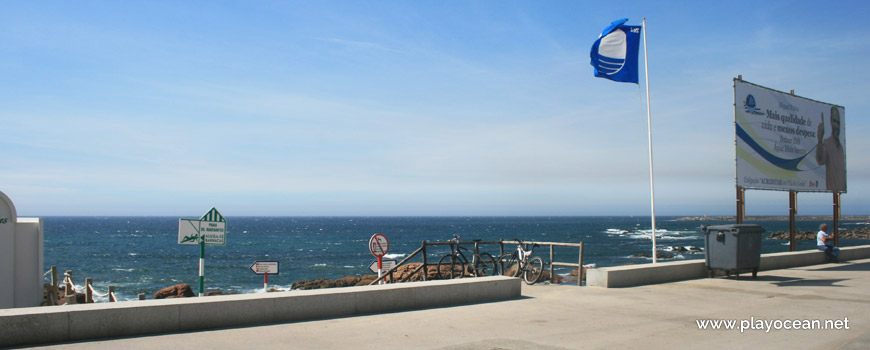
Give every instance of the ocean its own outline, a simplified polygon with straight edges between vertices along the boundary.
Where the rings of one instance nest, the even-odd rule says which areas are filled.
[[[462,242],[477,239],[491,241],[521,239],[526,241],[584,243],[584,264],[594,264],[599,267],[651,262],[651,258],[633,256],[651,252],[650,217],[227,217],[226,245],[208,245],[205,249],[205,290],[240,293],[263,293],[263,277],[254,274],[250,267],[256,261],[279,261],[280,274],[269,276],[269,287],[288,290],[293,282],[304,279],[329,278],[369,274],[368,266],[375,260],[368,248],[369,238],[376,233],[383,233],[389,240],[389,257],[400,260],[420,247],[423,240],[444,242],[460,234]],[[72,270],[75,284],[81,288],[86,277],[92,278],[98,293],[105,293],[109,285],[114,285],[119,300],[134,300],[142,292],[150,298],[158,289],[186,282],[198,293],[200,246],[177,244],[179,217],[44,217],[44,254],[45,272],[54,264],[61,271]],[[660,252],[674,254],[672,259],[704,259],[704,252],[673,252],[674,247],[704,247],[704,233],[699,226],[730,224],[722,221],[678,221],[676,217],[657,217],[657,247]],[[763,239],[762,253],[788,251],[788,241]],[[556,261],[576,262],[577,249],[556,247]],[[761,225],[769,232],[788,230],[788,221],[747,222]],[[797,221],[798,231],[816,231],[821,221]],[[435,261],[447,252],[447,247],[428,248],[428,261]],[[841,221],[841,228],[870,226],[868,222]],[[840,246],[870,244],[870,240],[840,240]],[[797,250],[815,249],[815,241],[801,241]],[[548,260],[549,251],[540,246],[535,253]],[[498,245],[481,248],[497,257]],[[556,268],[556,273],[567,274],[574,268]]]

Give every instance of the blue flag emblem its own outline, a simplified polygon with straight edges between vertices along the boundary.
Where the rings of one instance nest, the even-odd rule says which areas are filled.
[[[638,55],[641,26],[629,26],[623,24],[629,20],[625,18],[612,22],[602,33],[592,46],[590,54],[595,76],[621,82],[638,83]]]

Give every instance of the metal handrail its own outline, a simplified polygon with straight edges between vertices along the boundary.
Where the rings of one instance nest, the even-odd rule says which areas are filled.
[[[539,246],[549,246],[549,251],[550,259],[544,264],[549,265],[550,277],[552,282],[554,279],[554,266],[569,267],[577,267],[578,271],[578,286],[582,285],[583,277],[582,269],[583,263],[583,250],[584,246],[583,242],[577,243],[552,242],[518,241],[504,241],[506,240],[494,241],[448,242],[429,242],[424,240],[419,248],[369,284],[372,285],[379,283],[421,252],[423,252],[423,264],[406,276],[401,282],[405,282],[412,277],[429,266],[425,252],[427,246],[445,246],[453,244],[462,245],[474,244],[483,245],[493,245],[498,244],[500,247],[499,252],[499,256],[504,255],[504,244],[521,244],[530,245],[535,244]],[[554,261],[555,255],[554,246],[569,247],[575,247],[579,248],[579,252],[578,263],[571,263]],[[428,272],[423,272],[423,279],[427,280]]]

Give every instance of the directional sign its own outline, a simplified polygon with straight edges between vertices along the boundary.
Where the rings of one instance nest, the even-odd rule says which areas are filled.
[[[376,257],[382,257],[388,253],[389,249],[389,243],[385,235],[379,233],[375,233],[371,238],[369,244],[370,250],[372,254]]]
[[[202,239],[206,245],[225,245],[226,221],[220,213],[214,208],[213,208],[198,220],[194,219],[179,219],[178,240],[178,244],[182,244],[197,245],[201,243],[200,239]]]
[[[200,233],[204,240],[206,245],[225,245],[226,243],[225,237],[226,231],[226,221],[222,215],[213,207],[212,209],[200,218],[201,224]]]
[[[255,261],[249,268],[257,275],[266,275],[264,274],[274,275],[279,274],[279,261]]]
[[[383,260],[382,261],[382,269],[383,271],[387,271],[391,269],[397,265],[397,260],[391,259],[385,259]],[[374,260],[368,267],[372,272],[377,273],[378,273],[378,260]]]
[[[200,239],[200,220],[190,219],[179,219],[178,236],[178,244],[200,244],[199,237]]]

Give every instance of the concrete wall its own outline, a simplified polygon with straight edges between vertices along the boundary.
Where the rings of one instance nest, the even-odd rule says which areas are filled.
[[[701,259],[651,264],[642,264],[600,268],[587,270],[587,286],[596,286],[608,288],[626,287],[691,279],[706,277],[705,261]],[[762,254],[759,270],[761,271],[820,264],[825,263],[824,252],[815,250],[804,251]],[[843,261],[870,258],[870,246],[842,247],[839,259]]]
[[[42,300],[43,250],[43,222],[41,218],[18,218],[14,204],[4,193],[0,191],[0,282],[0,309],[16,307],[26,307],[39,306]]]
[[[521,296],[521,281],[517,278],[495,276],[489,277],[369,286],[286,292],[124,302],[10,309],[0,310],[0,346],[7,346],[72,341],[96,338],[131,336],[135,335],[309,320],[364,314],[389,312],[514,299]]]
[[[15,248],[15,230],[17,215],[15,208],[11,201],[3,192],[0,192],[0,280],[5,282],[0,284],[0,309],[6,308],[10,308],[14,306],[14,292],[15,268],[14,264]]]
[[[17,218],[15,237],[14,274],[14,307],[28,307],[39,306],[43,299],[43,277],[44,237],[43,231],[44,223],[43,218]]]

